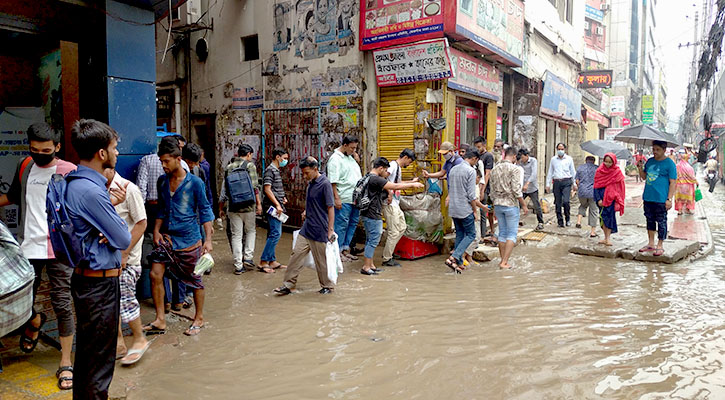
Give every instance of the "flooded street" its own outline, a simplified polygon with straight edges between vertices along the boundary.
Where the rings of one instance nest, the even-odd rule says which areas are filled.
[[[168,399],[182,397],[194,399],[362,399],[385,398],[416,399],[659,399],[725,399],[725,375],[721,356],[725,349],[725,274],[722,200],[724,188],[719,185],[708,213],[715,242],[715,252],[701,260],[670,265],[594,258],[568,254],[566,245],[529,244],[515,248],[512,271],[499,271],[490,261],[456,276],[447,272],[441,256],[405,263],[402,269],[389,268],[380,276],[368,277],[357,274],[358,264],[347,267],[334,294],[322,297],[313,270],[304,270],[297,295],[275,298],[271,290],[282,282],[282,273],[231,275],[225,241],[215,243],[219,266],[207,280],[206,327],[197,338],[181,336],[187,321],[173,322],[171,332],[159,338],[142,362],[134,368],[117,368],[116,377],[128,387],[128,399]],[[287,232],[277,255],[285,262],[290,248]]]

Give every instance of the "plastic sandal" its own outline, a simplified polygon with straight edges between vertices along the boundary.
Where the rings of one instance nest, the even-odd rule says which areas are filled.
[[[67,371],[73,373],[73,367],[71,366],[63,366],[58,368],[56,372],[56,376],[58,379],[57,385],[60,390],[71,390],[73,387],[73,385],[67,386],[63,386],[62,383],[68,381],[73,382],[73,377],[63,376],[65,377],[60,377],[60,374]]]
[[[21,350],[25,353],[32,353],[36,347],[40,337],[40,331],[47,320],[47,316],[43,313],[39,313],[41,320],[39,327],[33,327],[30,321],[28,321],[24,330],[22,331],[19,346]],[[38,336],[34,340],[25,334],[25,330],[33,332],[38,332]],[[31,320],[35,318],[34,314]]]

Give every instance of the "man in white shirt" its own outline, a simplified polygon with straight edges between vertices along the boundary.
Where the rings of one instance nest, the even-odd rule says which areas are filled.
[[[575,181],[576,171],[572,158],[566,154],[566,145],[560,142],[557,146],[557,155],[551,159],[548,171],[546,189],[548,193],[553,188],[555,200],[555,205],[558,227],[571,226],[570,219],[570,198],[572,190],[577,190]],[[562,206],[564,214],[562,216]]]
[[[398,267],[401,265],[397,261],[393,259],[393,253],[399,241],[402,237],[407,227],[404,214],[400,208],[400,190],[388,190],[387,204],[384,206],[383,211],[387,226],[387,239],[384,247],[383,256],[383,266],[392,267]],[[397,160],[390,162],[388,181],[392,183],[403,183],[402,178],[402,169],[408,166],[416,160],[416,154],[410,149],[406,148],[400,154]],[[410,183],[418,181],[417,177],[404,183]]]
[[[120,360],[122,365],[131,365],[140,360],[150,344],[146,339],[142,327],[140,316],[140,306],[136,297],[136,284],[142,272],[141,266],[142,238],[147,225],[147,217],[140,189],[134,184],[123,178],[113,168],[109,168],[104,171],[104,175],[108,180],[107,187],[110,189],[116,187],[126,187],[126,196],[124,201],[114,206],[116,211],[126,223],[131,234],[131,243],[127,249],[122,252],[122,272],[119,279],[120,285],[120,323],[127,323],[132,330],[133,340],[130,350],[125,343],[122,330],[119,325],[117,345],[117,355],[124,357]]]

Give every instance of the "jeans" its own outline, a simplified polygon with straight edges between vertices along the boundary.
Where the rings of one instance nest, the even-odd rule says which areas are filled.
[[[572,182],[568,179],[564,180],[553,182],[553,189],[555,200],[555,209],[557,218],[557,222],[560,226],[564,225],[564,217],[565,217],[566,222],[570,222],[570,199]],[[564,216],[562,215],[562,207],[563,205]]]
[[[499,243],[503,243],[507,241],[511,241],[516,242],[518,230],[518,225],[520,217],[520,209],[516,206],[505,206],[495,205],[495,214],[499,222],[498,229],[499,227],[498,238]]]
[[[256,236],[256,229],[255,220],[256,216],[255,211],[250,211],[245,213],[229,212],[228,215],[231,233],[231,244],[234,261],[234,265],[235,269],[239,270],[243,268],[243,262],[253,263],[254,252]]]
[[[281,221],[274,217],[268,216],[267,218],[269,226],[268,230],[267,239],[261,258],[261,262],[272,262],[276,261],[276,257],[275,253],[276,247],[281,237],[282,229],[282,225]]]
[[[366,240],[364,252],[364,258],[373,258],[375,249],[380,241],[383,229],[383,221],[378,219],[374,219],[363,217],[363,222],[366,232]]]
[[[544,222],[538,190],[530,193],[524,193],[523,196],[524,201],[529,196],[532,200],[532,201],[537,218],[538,224],[543,224]]]
[[[109,386],[113,377],[116,357],[116,350],[120,311],[120,286],[118,277],[95,278],[74,274],[71,280],[71,288],[76,314],[76,349],[74,370],[73,399],[107,399]]]
[[[667,214],[666,203],[659,203],[644,201],[643,206],[644,214],[646,218],[647,230],[650,231],[657,231],[659,240],[665,240],[667,237]]]
[[[466,250],[476,238],[475,227],[475,223],[476,223],[474,214],[473,213],[464,218],[453,218],[456,231],[456,238],[454,246],[454,251],[452,255],[458,264],[462,265],[462,259],[463,255]]]
[[[338,237],[338,243],[341,252],[350,250],[350,244],[352,241],[360,216],[359,210],[353,204],[343,203],[341,209],[335,209],[335,217],[334,230]]]

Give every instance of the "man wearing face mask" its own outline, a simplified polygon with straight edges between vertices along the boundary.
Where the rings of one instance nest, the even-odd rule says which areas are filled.
[[[573,190],[577,190],[577,186],[575,181],[576,171],[572,158],[566,154],[566,145],[560,142],[557,146],[557,155],[551,159],[547,176],[546,189],[548,193],[553,188],[555,200],[555,207],[558,225],[560,228],[566,226],[571,226],[570,219],[570,198],[573,185]],[[562,208],[563,206],[564,215],[562,215]]]
[[[440,171],[434,173],[430,173],[426,170],[423,170],[423,176],[426,178],[434,178],[445,179],[449,171],[455,166],[463,162],[463,158],[456,154],[455,153],[455,146],[450,142],[445,142],[441,143],[440,150],[437,152],[442,155],[445,160],[443,167]]]
[[[20,214],[18,238],[22,252],[29,259],[35,270],[34,296],[40,286],[42,271],[46,270],[49,279],[51,303],[57,318],[61,348],[58,385],[60,389],[67,390],[73,388],[73,374],[71,359],[74,331],[74,320],[72,312],[71,279],[73,272],[72,268],[57,261],[49,240],[46,207],[46,196],[48,184],[53,173],[65,175],[77,169],[75,165],[57,158],[56,154],[60,149],[60,134],[46,123],[38,123],[30,126],[27,131],[29,144],[30,156],[20,160],[8,194],[0,195],[0,206],[15,204],[20,205]],[[38,341],[39,331],[46,319],[45,315],[34,311],[21,335],[20,349],[27,354],[34,350]]]

